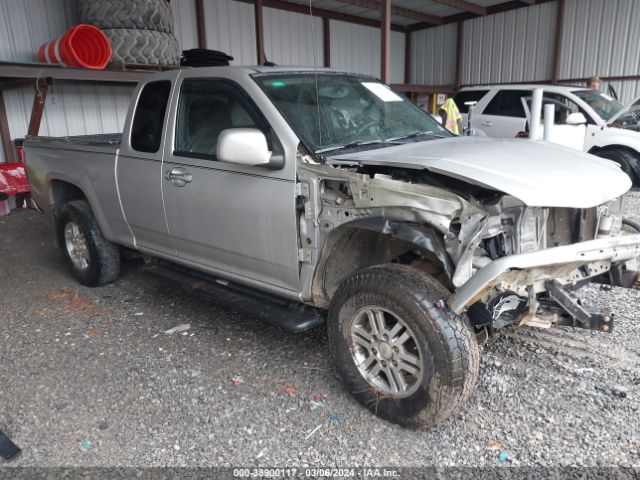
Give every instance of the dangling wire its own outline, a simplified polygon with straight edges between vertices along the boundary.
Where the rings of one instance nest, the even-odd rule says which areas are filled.
[[[311,26],[312,40],[312,52],[314,72],[315,84],[316,95],[317,113],[318,127],[319,141],[319,150],[322,150],[322,142],[321,121],[321,117],[319,95],[318,78],[316,58],[316,44],[313,13],[312,4],[312,0],[309,0],[309,9]]]

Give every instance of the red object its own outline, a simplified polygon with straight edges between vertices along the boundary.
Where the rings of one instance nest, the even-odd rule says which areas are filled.
[[[99,28],[86,24],[79,24],[69,29],[64,35],[41,46],[38,55],[40,62],[58,64],[65,66],[101,70],[106,67],[113,53],[109,40]]]
[[[17,194],[30,192],[29,186],[25,172],[24,164],[20,163],[0,163],[0,192],[3,192],[10,196],[14,196]]]
[[[23,163],[24,163],[24,147],[21,145],[20,145],[16,147],[17,156],[18,158],[18,162]]]

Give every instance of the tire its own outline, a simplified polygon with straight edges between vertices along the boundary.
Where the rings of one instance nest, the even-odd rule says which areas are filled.
[[[331,302],[328,320],[328,334],[330,349],[335,366],[346,386],[361,403],[377,415],[391,422],[410,427],[432,426],[442,421],[470,396],[477,380],[479,365],[479,350],[474,331],[466,318],[456,315],[440,302],[451,294],[444,286],[425,273],[404,265],[382,265],[365,269],[348,278],[338,289]],[[361,338],[353,341],[363,330],[362,319],[372,325],[371,316],[375,317],[380,310],[391,340],[384,346],[384,333],[378,338],[377,349],[367,350],[366,346],[375,345]],[[402,387],[403,381],[407,388],[403,391],[399,388],[394,393],[388,374],[383,370],[371,380],[366,380],[355,361],[358,357],[361,366],[370,364],[369,374],[379,367],[384,369],[385,358],[387,372],[393,369],[390,362],[396,362],[395,385]],[[403,360],[412,356],[412,363],[420,367],[422,373],[411,373],[404,369],[413,365]],[[396,319],[405,324],[394,333]],[[399,343],[406,332],[410,339]],[[398,367],[403,373],[398,381]],[[370,328],[367,334],[372,335],[375,329]]]
[[[111,63],[121,64],[178,65],[180,54],[177,40],[174,35],[165,33],[148,30],[120,29],[109,29],[103,31],[110,41],[113,51]]]
[[[120,248],[104,238],[91,209],[88,203],[83,200],[75,200],[66,203],[57,217],[55,227],[58,243],[63,253],[64,258],[74,278],[80,283],[90,287],[94,287],[114,281],[118,276],[120,271]],[[80,244],[84,238],[84,247],[80,247],[82,255],[86,261],[86,265],[79,264],[78,255],[74,255],[71,244],[79,242],[67,241],[74,235],[79,239]]]
[[[88,23],[103,29],[136,29],[149,30],[172,34],[174,30],[174,21],[170,3],[166,0],[79,0],[79,17],[81,23]]]
[[[610,148],[612,149],[603,149],[595,153],[596,156],[614,161],[620,165],[621,170],[629,176],[632,182],[633,186],[637,186],[639,182],[634,172],[633,165],[637,165],[640,160],[628,150]]]

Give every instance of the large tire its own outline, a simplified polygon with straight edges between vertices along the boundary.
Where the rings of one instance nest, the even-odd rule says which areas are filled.
[[[633,186],[638,186],[639,180],[634,172],[634,168],[640,168],[639,164],[640,159],[627,150],[614,148],[605,148],[596,152],[595,155],[604,158],[611,160],[619,164],[622,171],[628,175],[632,182]]]
[[[180,54],[178,43],[174,35],[165,33],[148,30],[120,29],[108,29],[103,31],[109,39],[111,43],[113,51],[111,62],[115,64],[139,64],[162,65],[178,65]]]
[[[57,239],[66,262],[76,280],[86,286],[94,287],[114,281],[118,277],[120,270],[120,248],[104,238],[91,209],[88,203],[83,200],[74,200],[65,204],[56,219],[56,231]]]
[[[79,18],[81,23],[88,23],[103,29],[137,29],[157,31],[171,34],[174,30],[174,21],[170,3],[166,0],[79,0]]]
[[[471,395],[476,382],[479,366],[479,351],[474,331],[466,318],[456,315],[441,301],[450,295],[445,287],[427,274],[413,268],[401,265],[383,265],[368,268],[354,274],[339,287],[331,302],[328,323],[328,338],[335,366],[347,387],[359,401],[377,415],[389,421],[410,427],[432,426],[443,420]],[[359,370],[364,369],[370,380]]]

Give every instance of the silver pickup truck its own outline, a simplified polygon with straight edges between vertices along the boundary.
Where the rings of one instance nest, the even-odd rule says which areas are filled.
[[[122,252],[136,251],[152,257],[161,270],[186,285],[194,279],[217,300],[297,332],[326,321],[331,355],[347,389],[377,415],[406,426],[432,425],[450,415],[472,392],[479,370],[479,342],[501,327],[569,325],[608,332],[614,327],[612,313],[586,311],[575,291],[589,280],[631,286],[638,278],[631,265],[640,254],[640,234],[622,234],[622,199],[632,182],[612,161],[538,141],[485,139],[453,136],[417,107],[374,78],[324,69],[214,67],[179,70],[152,75],[135,89],[123,134],[59,138],[27,138],[25,145],[28,178],[37,204],[54,219],[56,239],[74,277],[84,285],[97,286],[117,279]]]

